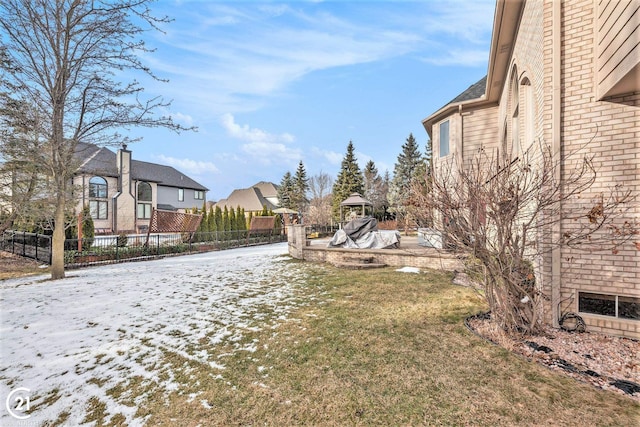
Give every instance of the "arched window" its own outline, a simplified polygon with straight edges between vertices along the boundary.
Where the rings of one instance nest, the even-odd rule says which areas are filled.
[[[519,122],[520,108],[519,85],[517,72],[517,68],[515,65],[512,70],[511,83],[511,154],[511,158],[517,157],[520,152],[521,143],[520,138],[520,129]]]
[[[520,84],[523,100],[523,110],[521,114],[523,121],[524,127],[523,131],[522,148],[526,150],[534,141],[534,121],[535,115],[534,108],[533,91],[531,83],[528,77],[524,77],[521,81]]]
[[[508,143],[507,145],[508,137],[508,122],[507,118],[505,118],[503,126],[503,132],[501,140],[502,160],[507,161],[508,159]]]
[[[142,219],[147,219],[151,218],[152,198],[152,189],[150,184],[146,182],[139,182],[137,189],[137,197],[138,201],[137,208],[137,218]]]
[[[108,192],[108,188],[106,180],[103,177],[95,176],[89,179],[89,206],[91,217],[94,219],[107,219],[108,215],[108,203],[107,198]]]
[[[104,178],[97,176],[93,176],[89,181],[89,197],[94,198],[107,198],[107,183]]]

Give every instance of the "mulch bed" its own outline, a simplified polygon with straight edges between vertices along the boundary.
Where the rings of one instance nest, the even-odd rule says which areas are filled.
[[[519,337],[509,336],[492,322],[489,315],[473,316],[467,320],[467,326],[480,336],[517,354],[562,373],[600,388],[620,393],[640,402],[640,341],[627,338],[615,337],[593,332],[571,332],[546,326],[540,336]]]

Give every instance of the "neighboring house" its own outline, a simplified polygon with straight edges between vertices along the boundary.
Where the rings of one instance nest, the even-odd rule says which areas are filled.
[[[102,233],[143,232],[148,228],[152,208],[184,212],[186,209],[201,208],[205,202],[207,188],[172,167],[140,161],[132,160],[132,152],[124,147],[115,153],[106,148],[91,144],[79,143],[76,149],[76,158],[80,165],[73,179],[74,185],[83,189],[78,199],[78,209],[85,205],[89,206],[96,230]]]
[[[279,206],[279,202],[277,196],[277,186],[270,182],[266,182],[262,181],[249,188],[233,190],[230,196],[215,203],[214,207],[220,207],[223,211],[225,207],[236,210],[238,206],[245,211],[245,215],[254,214],[262,212],[265,205],[268,210],[276,210]]]
[[[513,157],[536,141],[548,143],[556,154],[574,152],[576,156],[593,155],[598,177],[586,198],[591,198],[619,183],[640,196],[640,0],[497,0],[488,70],[488,75],[424,120],[423,124],[432,141],[434,162],[453,159],[462,167],[481,147]],[[556,249],[542,263],[540,280],[545,294],[550,297],[545,308],[545,319],[557,326],[561,310],[580,313],[589,329],[640,339],[640,252],[630,243],[617,253],[591,253],[563,247]],[[635,200],[630,216],[640,219],[640,203]],[[561,164],[561,179],[567,176],[570,165]]]

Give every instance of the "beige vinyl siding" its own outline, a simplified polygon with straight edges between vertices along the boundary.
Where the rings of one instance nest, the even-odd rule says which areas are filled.
[[[640,84],[637,78],[637,73],[640,66],[640,0],[607,1],[601,0],[598,5],[596,24],[597,38],[597,49],[596,70],[599,98],[615,95],[640,89]],[[636,73],[636,78],[629,74]]]
[[[483,147],[489,154],[499,147],[499,136],[498,125],[496,118],[498,110],[498,106],[476,110],[462,113],[463,127],[463,142],[462,146],[464,162],[471,160],[477,155],[479,149]]]

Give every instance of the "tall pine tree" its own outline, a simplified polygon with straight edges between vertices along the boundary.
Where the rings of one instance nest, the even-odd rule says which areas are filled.
[[[293,181],[293,194],[292,201],[293,209],[298,211],[300,213],[305,213],[309,201],[307,195],[309,189],[309,182],[304,165],[302,161],[300,161]]]
[[[390,185],[389,193],[388,197],[391,209],[395,213],[398,220],[404,222],[405,229],[408,227],[410,219],[406,209],[411,193],[411,187],[412,183],[415,179],[419,179],[421,175],[424,176],[425,166],[425,160],[413,135],[411,133],[402,147],[402,152],[398,155],[397,162],[394,167],[394,175]]]
[[[363,175],[358,165],[354,152],[354,147],[351,140],[347,147],[347,151],[342,161],[341,168],[332,190],[333,198],[332,213],[335,219],[340,220],[340,204],[353,193],[358,193],[362,195],[364,192],[364,182]]]
[[[279,202],[279,206],[283,208],[294,209],[293,204],[294,182],[290,172],[288,170],[283,177],[278,188],[277,193],[278,198]]]

